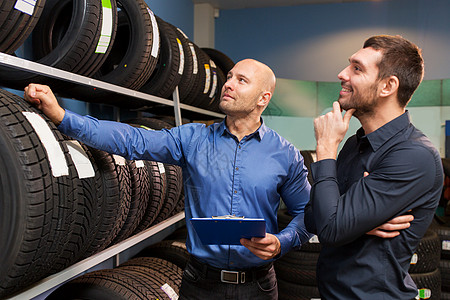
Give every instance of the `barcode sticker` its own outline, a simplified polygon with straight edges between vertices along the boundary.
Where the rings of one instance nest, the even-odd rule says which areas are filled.
[[[450,240],[443,240],[442,243],[442,250],[450,250]]]
[[[113,153],[113,157],[116,165],[124,166],[126,165],[126,161],[124,157],[114,154]]]
[[[157,164],[159,169],[160,173],[161,174],[165,173],[165,168],[163,163],[158,162]]]
[[[151,56],[157,58],[159,52],[160,44],[160,37],[159,30],[156,18],[155,17],[153,12],[148,8],[147,9],[147,10],[150,15],[152,26],[152,34],[153,32],[152,45]]]
[[[102,54],[106,53],[110,44],[113,26],[113,14],[112,10],[111,1],[109,0],[102,0],[102,20],[101,35],[99,39],[95,53],[102,53]]]
[[[78,174],[79,179],[90,178],[95,177],[95,172],[91,162],[88,157],[86,153],[78,141],[72,140],[63,142],[67,145],[69,152]]]
[[[175,291],[169,284],[165,283],[161,288],[167,295],[171,300],[175,300],[179,299],[179,297]]]
[[[17,11],[18,10],[31,16],[33,15],[34,9],[37,1],[35,0],[17,0],[14,7]]]

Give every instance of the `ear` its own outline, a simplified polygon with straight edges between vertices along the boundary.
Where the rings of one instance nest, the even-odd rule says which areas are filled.
[[[266,107],[268,104],[272,96],[272,93],[268,91],[264,91],[258,102],[258,105],[261,106]]]
[[[397,76],[391,76],[381,81],[381,86],[380,97],[388,97],[393,95],[397,93],[399,86],[399,80]]]

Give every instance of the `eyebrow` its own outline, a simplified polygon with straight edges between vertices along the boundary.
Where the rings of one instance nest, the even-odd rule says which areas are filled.
[[[249,78],[243,74],[242,73],[241,73],[234,74],[235,76],[244,78],[245,79],[248,81],[249,81]],[[233,74],[230,70],[230,72],[228,72],[228,76],[229,75],[233,76]]]
[[[364,68],[366,68],[366,65],[359,60],[355,58],[351,57],[349,59],[350,64],[351,63],[360,65]]]

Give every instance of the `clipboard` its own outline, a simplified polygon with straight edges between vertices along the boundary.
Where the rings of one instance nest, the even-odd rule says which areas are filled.
[[[202,243],[206,245],[241,245],[240,240],[242,238],[261,237],[265,237],[266,232],[265,229],[265,220],[262,218],[248,218],[231,216],[227,216],[204,218],[191,218],[190,221],[194,228]]]

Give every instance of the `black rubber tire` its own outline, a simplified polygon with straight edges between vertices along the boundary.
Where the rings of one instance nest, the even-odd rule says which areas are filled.
[[[176,27],[169,23],[166,23],[171,26],[176,33],[178,38],[180,41],[183,48],[184,60],[184,66],[180,81],[178,85],[178,90],[180,102],[183,102],[184,97],[188,94],[194,85],[195,77],[198,72],[198,69],[194,75],[194,63],[195,62],[197,64],[194,48],[190,45],[191,43],[189,39],[185,33],[181,29]],[[197,65],[195,67],[198,68]]]
[[[313,153],[315,153],[315,151],[313,150],[302,150],[300,152],[303,157],[304,161],[304,164],[308,171],[308,177],[307,175],[308,180],[311,185],[314,183],[312,176],[310,165],[314,162],[314,158]]]
[[[156,65],[157,57],[151,54],[159,53],[159,44],[156,44],[157,50],[153,50],[154,35],[159,35],[158,29],[152,26],[152,22],[153,14],[144,0],[117,0],[117,5],[120,10],[118,20],[117,39],[121,43],[114,43],[112,50],[107,59],[100,69],[93,77],[100,80],[132,89],[138,90],[150,77]],[[98,90],[99,95],[104,93]],[[96,97],[96,95],[91,96]]]
[[[313,236],[309,241],[301,246],[301,251],[308,252],[320,252],[322,247],[319,241],[318,240],[317,236]],[[279,209],[278,214],[277,212],[278,227],[280,231],[286,227],[292,219],[292,216],[290,216],[287,209]]]
[[[20,47],[30,34],[36,25],[43,10],[45,4],[45,0],[37,0],[34,5],[32,15],[26,13],[16,9],[14,7],[17,2],[16,0],[3,0],[0,9],[0,52],[12,54]]]
[[[278,291],[280,300],[303,300],[320,299],[320,295],[317,286],[308,286],[295,284],[291,283],[278,279]]]
[[[444,172],[445,175],[450,177],[450,158],[441,158]]]
[[[172,263],[176,265],[183,270],[184,270],[189,259],[189,254],[186,248],[185,240],[165,240],[150,246],[146,248],[137,254],[136,257],[155,257],[163,259]]]
[[[146,162],[142,161],[131,161],[127,160],[127,165],[129,169],[131,187],[130,208],[128,212],[127,217],[120,231],[114,240],[113,244],[117,243],[129,237],[136,229],[143,218],[147,208],[149,196],[150,180],[149,171]]]
[[[141,267],[150,270],[154,273],[159,273],[165,276],[174,283],[172,287],[176,288],[176,292],[178,293],[182,278],[183,269],[171,262],[167,260],[161,258],[153,257],[138,257],[130,260],[120,265],[119,268],[136,267]]]
[[[75,170],[68,154],[68,149],[62,144],[63,138],[57,129],[46,117],[41,115],[23,99],[4,90],[0,90],[1,109],[0,116],[0,130],[2,149],[2,167],[7,177],[1,176],[2,186],[2,195],[0,203],[2,215],[2,246],[9,250],[0,258],[1,264],[0,297],[18,290],[50,273],[55,266],[55,261],[62,253],[68,242],[68,237],[75,225],[75,217],[77,186],[74,182],[76,178]],[[22,112],[26,112],[42,117],[61,148],[63,163],[67,165],[67,174],[54,174],[45,145],[36,133],[31,124]]]
[[[221,111],[219,107],[220,103],[220,99],[223,85],[224,85],[226,81],[226,77],[223,73],[218,67],[216,70],[217,80],[217,84],[216,91],[213,98],[206,109],[215,112],[221,113]]]
[[[177,229],[165,239],[168,240],[175,240],[186,241],[188,233],[187,232],[187,228],[188,227],[184,226]]]
[[[159,58],[155,69],[148,80],[140,89],[139,91],[164,98],[170,98],[175,88],[179,83],[184,70],[184,53],[182,45],[173,27],[160,18],[156,17],[160,34],[161,41]]]
[[[72,263],[76,262],[82,258],[90,255],[93,252],[87,253],[88,250],[95,239],[96,235],[103,218],[104,208],[104,204],[107,203],[106,192],[100,171],[94,158],[91,152],[87,146],[77,141],[81,145],[82,149],[90,162],[94,172],[94,177],[89,177],[80,179],[83,194],[82,201],[78,201],[77,215],[76,220],[76,227],[72,233],[72,254],[73,258]]]
[[[71,234],[76,227],[76,219],[78,203],[83,196],[80,182],[73,162],[63,136],[53,123],[38,110],[21,98],[17,97],[18,102],[25,111],[31,112],[41,116],[46,122],[60,146],[64,154],[68,169],[68,174],[64,176],[60,176],[56,178],[57,193],[54,194],[57,200],[53,208],[54,215],[53,220],[54,228],[50,237],[50,243],[51,245],[46,254],[46,262],[40,268],[42,273],[48,266],[49,270],[46,275],[52,274],[58,272],[69,264],[71,259],[70,240]]]
[[[146,210],[143,217],[134,232],[135,234],[148,228],[153,224],[155,220],[162,208],[163,203],[166,192],[166,180],[165,171],[163,171],[163,164],[150,161],[146,163],[150,179],[149,196]]]
[[[313,252],[294,251],[290,251],[285,255],[274,263],[278,280],[279,278],[287,282],[309,286],[317,286],[316,273],[316,267],[319,256],[319,253]]]
[[[446,225],[437,224],[434,228],[434,229],[437,233],[440,239],[441,243],[441,258],[444,259],[450,259],[450,227]]]
[[[203,75],[206,77],[201,81],[205,84],[202,86],[203,90],[199,91],[197,95],[194,98],[192,105],[196,107],[200,107],[205,108],[210,102],[213,97],[210,97],[211,91],[213,84],[214,74],[215,68],[211,64],[211,60],[207,54],[202,50],[198,47],[197,53],[201,63],[201,68],[203,68]]]
[[[426,290],[432,294],[428,297],[420,298],[423,299],[440,300],[441,286],[441,277],[439,269],[437,269],[432,272],[424,273],[410,274],[417,287],[419,291],[422,290]]]
[[[32,49],[28,49],[28,42],[24,43],[26,52],[30,52],[32,57],[28,59],[39,63],[82,75],[89,76],[98,70],[112,49],[116,28],[116,0],[111,0],[112,22],[111,40],[105,53],[96,53],[97,46],[101,37],[103,11],[102,10],[102,0],[47,0],[41,16],[31,36],[32,41],[30,45]],[[0,68],[0,77],[5,78],[10,86],[22,89],[30,82],[44,83],[52,86],[55,91],[65,89],[69,84],[43,76],[19,70],[13,70],[6,68]]]
[[[203,102],[204,98],[207,97],[207,93],[210,91],[211,81],[211,75],[208,56],[195,44],[192,44],[194,48],[197,60],[198,66],[198,72],[196,78],[196,83],[188,94],[182,102],[190,105],[195,106],[199,103]]]
[[[36,274],[36,267],[43,262],[45,254],[49,246],[48,242],[51,231],[54,198],[53,194],[52,175],[46,152],[33,128],[27,123],[21,108],[12,98],[10,93],[0,89],[0,165],[2,169],[0,176],[2,187],[0,196],[1,230],[0,241],[3,248],[9,251],[3,251],[0,257],[0,299],[17,290],[17,285],[21,286],[21,280],[26,272]]]
[[[218,76],[219,78],[218,72],[219,70],[213,61],[210,58],[209,63],[211,75],[211,84],[210,89],[207,95],[207,97],[204,97],[203,101],[197,104],[197,106],[204,109],[211,110],[212,106],[214,105],[218,107],[218,103],[214,103],[217,96],[219,81]],[[220,98],[220,94],[219,92],[219,96]]]
[[[166,194],[161,210],[152,225],[157,224],[162,221],[168,218],[177,205],[183,185],[182,180],[182,171],[181,167],[175,165],[165,164],[164,163],[164,167],[166,171],[166,177],[167,181],[166,190]]]
[[[180,102],[191,105],[195,99],[193,98],[197,93],[201,87],[202,76],[202,72],[201,63],[197,53],[199,48],[199,47],[189,40],[188,39],[187,43],[190,50],[190,54],[192,55],[193,64],[192,68],[192,72],[189,76],[186,72],[185,75],[191,78],[191,85],[189,89],[185,92],[180,93]]]
[[[426,273],[434,271],[439,265],[441,245],[439,237],[435,231],[429,228],[421,240],[416,251],[415,252],[411,261],[409,272],[410,274],[415,273]]]
[[[173,127],[168,123],[162,120],[151,118],[144,117],[144,118],[131,119],[124,121],[125,123],[137,125],[141,125],[141,127],[154,130],[169,129]]]
[[[170,300],[173,298],[168,296],[173,296],[178,295],[179,285],[165,274],[145,267],[133,266],[124,266],[126,267],[115,268],[114,272],[121,274],[126,274],[135,278],[135,281],[141,280],[142,282],[147,284],[147,288],[151,294],[156,294],[159,296],[156,298],[149,298],[152,299],[165,299]],[[170,288],[170,292],[166,290],[168,286]]]
[[[106,248],[118,234],[126,218],[127,213],[129,209],[131,192],[131,187],[129,179],[128,168],[124,165],[118,165],[112,155],[103,151],[90,147],[88,147],[98,168],[104,190],[102,209],[96,211],[100,214],[96,216],[97,223],[96,230],[92,235],[92,238],[83,256],[88,257]]]
[[[446,260],[442,259],[439,263],[439,267],[441,274],[441,284],[442,282],[441,289],[442,291],[449,292],[450,294],[450,260]]]
[[[88,273],[62,285],[48,296],[45,300],[55,300],[66,299],[107,300],[152,299],[156,299],[162,295],[159,292],[155,293],[148,281],[140,274],[129,272],[124,272],[123,270],[107,269]]]
[[[225,54],[222,52],[216,49],[210,48],[201,48],[215,63],[219,69],[221,69],[224,74],[227,75],[229,71],[233,68],[235,64],[234,61]]]

